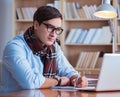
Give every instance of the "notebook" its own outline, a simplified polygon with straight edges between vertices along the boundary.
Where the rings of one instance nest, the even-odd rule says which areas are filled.
[[[98,79],[98,80],[95,86],[90,86],[83,88],[79,88],[68,86],[63,86],[53,87],[55,90],[55,88],[58,89],[56,88],[61,89],[73,90],[77,90],[92,91],[111,91],[120,90],[120,76],[119,78],[120,70],[120,54],[109,53],[105,53],[107,54],[104,54],[103,59],[101,66],[100,73]]]

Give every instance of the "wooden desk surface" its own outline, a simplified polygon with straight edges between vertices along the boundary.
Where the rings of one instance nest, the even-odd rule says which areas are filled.
[[[93,92],[79,91],[68,91],[66,90],[67,91],[63,90],[58,89],[60,90],[54,89],[42,89],[38,90],[24,90],[16,92],[5,94],[4,96],[0,96],[1,97],[120,97],[120,91],[106,92]],[[88,77],[93,78],[98,78],[98,75],[93,75],[95,76],[91,75],[93,76],[90,75],[87,75]]]
[[[59,90],[45,89],[41,89],[39,90],[24,90],[17,92],[10,93],[3,96],[0,96],[1,97],[120,97],[120,91],[108,92],[93,92],[79,91],[67,91]]]

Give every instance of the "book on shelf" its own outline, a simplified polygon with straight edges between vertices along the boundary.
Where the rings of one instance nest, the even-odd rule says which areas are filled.
[[[78,6],[79,6],[77,2],[64,2],[65,10],[65,19],[80,19],[80,18],[77,11]]]
[[[110,30],[109,26],[104,26],[101,28],[96,28],[95,35],[94,33],[91,39],[91,41],[89,41],[89,44],[107,44],[111,43],[112,35],[111,31]]]
[[[22,8],[22,12],[25,20],[28,19],[30,19],[30,15],[28,11],[29,11],[27,7],[22,7],[21,10]]]
[[[37,7],[30,7],[31,15],[32,19],[33,17],[33,16],[35,12],[37,9]]]
[[[96,5],[96,4],[92,5],[89,6],[87,5],[82,6],[82,10],[83,9],[85,14],[88,19],[91,19],[96,18],[93,14],[97,8]]]
[[[92,14],[96,11],[97,7],[95,3],[94,5],[91,5],[87,7],[90,15],[91,20],[92,19],[97,18]]]
[[[83,29],[80,35],[78,36],[80,36],[79,39],[78,38],[76,43],[84,44],[83,43],[85,38],[87,34],[88,29],[87,31],[87,29]]]
[[[81,68],[88,68],[90,61],[91,63],[92,53],[90,52],[86,52],[85,58],[83,59],[84,61],[84,63],[83,63]]]
[[[65,12],[64,17],[66,20],[69,16],[67,10],[68,12],[67,6],[67,2],[65,2],[67,1],[63,2],[64,10],[64,14]]]
[[[96,64],[97,64],[97,63],[100,53],[99,51],[95,52],[81,52],[79,55],[78,60],[76,64],[76,68],[83,68],[86,69],[84,68],[94,69]]]
[[[79,38],[80,34],[81,34],[82,30],[81,28],[76,28],[75,32],[72,39],[71,43],[76,43],[78,38]]]
[[[77,9],[77,12],[80,18],[83,19],[87,18],[87,17],[84,10],[82,9],[84,8],[81,8]]]
[[[97,8],[96,4],[92,5],[89,5],[91,6],[85,5],[83,6],[77,9],[76,9],[78,14],[80,18],[88,18],[89,19],[96,18],[93,14]]]
[[[97,27],[96,29],[92,35],[91,36],[90,41],[89,39],[89,44],[93,44],[91,43],[92,41],[95,37],[96,33],[98,29]]]
[[[104,26],[100,28],[93,28],[87,29],[77,28],[71,29],[69,33],[68,34],[67,38],[66,39],[66,43],[73,43],[88,44],[107,44],[111,43],[112,38],[112,34],[110,30],[109,26]]]
[[[61,1],[59,0],[54,0],[54,2],[52,3],[48,3],[45,5],[55,7],[57,9],[61,12]]]
[[[75,4],[75,2],[72,2],[71,5],[71,9],[72,17],[75,19],[80,19],[78,14],[77,11]]]
[[[54,7],[57,8],[61,13],[61,0],[54,0]]]
[[[81,52],[79,55],[78,60],[76,66],[76,68],[82,68],[82,66],[84,63],[85,57],[87,53],[85,52]]]
[[[24,19],[29,20],[27,19],[32,20],[33,18],[34,12],[38,9],[35,7],[22,7],[20,8],[16,8],[16,13],[19,21],[19,19]]]
[[[65,1],[64,3],[65,13],[65,19],[74,19],[87,18],[89,19],[96,18],[93,14],[97,8],[96,5],[96,4],[88,6],[88,5],[79,6],[81,5],[77,2],[69,2]]]
[[[70,41],[70,43],[74,43],[74,42],[76,38],[77,33],[78,35],[77,31],[77,28],[75,28],[74,33],[71,38]]]
[[[70,2],[64,2],[65,8],[65,19],[73,19],[72,16],[71,10],[71,6],[72,6]]]
[[[91,14],[94,14],[92,13],[91,12],[92,9],[87,5],[85,5],[82,7],[88,19],[89,19],[93,18],[91,16]]]
[[[101,38],[101,31],[102,29],[101,28],[97,28],[96,34],[95,34],[93,39],[92,39],[90,43],[93,44],[97,44],[97,42],[99,38],[100,36]]]
[[[91,5],[87,7],[87,9],[89,13],[89,18],[92,19],[93,17],[94,9],[93,11],[93,6]]]
[[[93,57],[94,53],[93,52],[89,52],[87,53],[88,57],[89,58],[87,58],[85,66],[82,68],[90,68],[90,65],[93,65],[91,64],[93,60]]]
[[[70,30],[65,41],[65,43],[70,43],[71,42],[76,30],[76,28],[72,28],[74,29],[70,29]]]
[[[89,12],[87,8],[89,6],[86,5],[82,6],[82,7],[85,13],[87,18],[88,18],[89,20],[90,16]]]
[[[89,58],[88,65],[85,67],[92,69],[94,69],[96,64],[99,57],[100,53],[99,51],[95,52],[89,52]]]
[[[92,55],[92,59],[91,62],[89,66],[89,68],[93,68],[92,69],[96,68],[96,66],[100,53],[98,50],[96,53],[95,51]]]
[[[90,29],[89,29],[87,33],[86,38],[85,38],[83,43],[85,44],[89,44],[92,39],[93,39],[95,34],[96,34],[96,30],[98,30],[96,28],[92,28]]]
[[[18,21],[19,20],[24,19],[24,18],[21,8],[16,8],[16,13]]]
[[[97,42],[97,44],[107,44],[111,43],[112,38],[112,34],[110,30],[110,27],[108,26],[103,26],[101,32],[101,38],[100,36]]]
[[[93,14],[97,9],[97,5],[95,3],[92,8],[93,8],[93,10],[92,15],[94,19],[95,19],[99,18],[93,15]]]

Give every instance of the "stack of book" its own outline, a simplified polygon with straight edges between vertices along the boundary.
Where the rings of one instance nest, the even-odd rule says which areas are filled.
[[[76,68],[85,68],[94,69],[96,66],[100,53],[99,51],[95,52],[81,52],[78,59],[76,66]]]
[[[20,8],[16,8],[16,15],[18,20],[23,20],[21,19],[28,20],[32,20],[33,18],[34,12],[38,9],[35,7],[24,7]]]
[[[104,26],[101,28],[92,28],[88,29],[76,28],[71,29],[68,34],[65,41],[66,44],[70,44],[74,43],[79,44],[110,44],[112,39],[112,34],[110,30],[109,26]]]
[[[32,20],[33,19],[33,15],[34,13],[37,9],[37,7],[23,7],[19,8],[16,8],[16,15],[18,20],[24,19],[25,20]],[[61,10],[61,1],[59,0],[54,0],[54,2],[52,3],[48,3],[45,5],[50,6],[57,8],[60,12]]]
[[[45,5],[50,6],[57,8],[61,13],[61,0],[54,0],[54,2],[52,3],[48,3]]]
[[[84,19],[82,18],[92,19],[96,18],[93,14],[97,8],[96,4],[88,6],[89,5],[85,5],[81,7],[79,3],[77,2],[64,2],[65,10],[65,19],[82,19],[80,18]]]

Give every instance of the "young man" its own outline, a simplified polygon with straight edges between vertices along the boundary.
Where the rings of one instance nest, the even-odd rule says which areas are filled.
[[[62,16],[60,12],[56,9],[54,7],[46,6],[41,6],[35,13],[33,19],[33,26],[29,27],[25,32],[23,35],[17,35],[13,40],[9,41],[5,48],[3,58],[2,79],[1,91],[15,91],[23,89],[33,89],[46,88],[50,88],[51,86],[60,85],[75,85],[79,87],[82,86],[86,86],[88,82],[86,78],[81,76],[77,82],[76,79],[78,77],[78,73],[67,60],[62,51],[57,41],[57,36],[61,34],[63,30],[61,27],[62,25]]]

